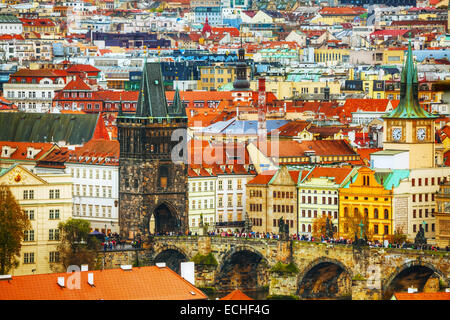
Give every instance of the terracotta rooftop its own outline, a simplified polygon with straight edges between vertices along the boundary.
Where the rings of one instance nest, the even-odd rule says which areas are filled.
[[[254,300],[246,295],[241,291],[238,289],[236,289],[234,290],[225,296],[220,299],[221,300]]]
[[[395,298],[398,300],[450,300],[450,292],[426,292],[421,293],[394,293]]]
[[[113,269],[86,271],[80,273],[80,289],[68,289],[68,273],[58,273],[20,276],[13,276],[11,280],[0,280],[0,300],[200,300],[208,299],[201,291],[167,267],[147,266],[149,267],[138,267],[131,270]],[[65,277],[65,287],[60,287],[57,282],[58,277]],[[88,285],[88,273],[93,273],[94,286]]]

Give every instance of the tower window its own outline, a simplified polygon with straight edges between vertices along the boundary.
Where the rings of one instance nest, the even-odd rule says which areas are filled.
[[[168,166],[161,166],[159,172],[159,187],[162,188],[167,188],[168,176],[169,170]]]

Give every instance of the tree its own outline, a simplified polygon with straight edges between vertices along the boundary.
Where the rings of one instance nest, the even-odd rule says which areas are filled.
[[[312,236],[318,238],[322,236],[326,236],[326,227],[327,217],[325,216],[320,216],[322,217],[315,218],[313,221],[312,232]]]
[[[5,185],[0,185],[0,274],[6,274],[10,269],[18,266],[19,262],[15,257],[20,255],[21,245],[24,236],[24,232],[30,228],[30,223],[28,217],[22,209],[12,194],[9,187]]]
[[[402,245],[403,243],[407,242],[407,235],[403,233],[403,228],[398,226],[393,235],[388,237],[389,242],[396,244]]]
[[[79,266],[83,264],[89,265],[91,269],[96,269],[97,255],[100,248],[100,243],[94,236],[90,236],[90,224],[88,221],[80,219],[73,219],[71,218],[64,222],[60,222],[58,226],[60,231],[60,244],[58,245],[58,249],[60,260],[60,265],[55,265],[53,269],[59,269],[63,267],[65,271],[70,265],[75,265]]]

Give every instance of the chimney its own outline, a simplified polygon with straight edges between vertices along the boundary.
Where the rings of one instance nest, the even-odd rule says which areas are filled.
[[[131,271],[132,269],[132,265],[121,265],[120,268],[125,271]]]
[[[65,278],[63,277],[58,277],[57,279],[57,283],[60,287],[64,288],[65,286]]]
[[[94,285],[94,274],[92,273],[88,273],[88,284],[93,287]]]
[[[195,286],[195,271],[194,262],[181,262],[180,266],[181,272],[181,277],[183,278]]]

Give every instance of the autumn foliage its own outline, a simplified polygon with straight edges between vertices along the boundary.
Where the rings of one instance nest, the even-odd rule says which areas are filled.
[[[9,187],[5,185],[0,185],[0,274],[6,274],[11,269],[18,266],[19,262],[16,257],[20,255],[21,245],[24,236],[24,232],[30,228],[30,223],[26,214],[22,209],[11,192]]]

